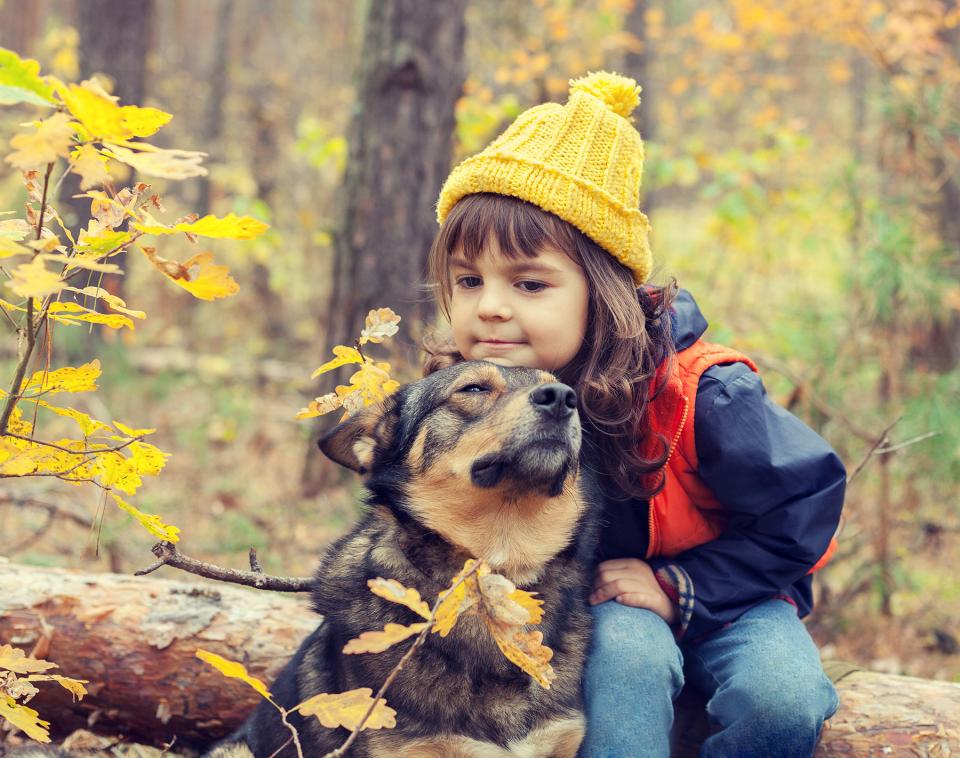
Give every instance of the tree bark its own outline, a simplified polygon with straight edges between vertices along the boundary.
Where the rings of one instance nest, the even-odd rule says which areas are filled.
[[[69,693],[52,683],[41,683],[39,695],[29,704],[52,723],[55,737],[86,726],[91,718],[97,731],[119,732],[132,738],[163,745],[176,735],[178,744],[206,744],[231,732],[258,702],[261,696],[241,681],[227,678],[194,656],[199,647],[244,664],[249,672],[269,685],[299,644],[316,626],[320,618],[307,609],[307,596],[292,598],[220,584],[175,581],[113,574],[90,574],[0,563],[0,644],[10,643],[60,666],[54,673],[88,681],[89,696],[74,704]]]
[[[59,674],[89,680],[90,695],[77,704],[59,687],[45,686],[31,704],[61,735],[83,726],[94,715],[96,730],[116,733],[160,745],[177,735],[177,745],[204,744],[233,730],[260,699],[248,685],[226,678],[194,657],[199,647],[244,664],[248,672],[270,686],[278,671],[321,619],[306,609],[306,598],[243,590],[228,586],[0,564],[0,644],[9,642],[61,666]],[[853,755],[947,755],[960,748],[960,684],[846,669],[833,672],[842,706],[825,728],[816,754],[820,758]],[[673,755],[692,756],[709,733],[702,698],[685,692],[678,704]]]
[[[433,318],[433,303],[417,286],[424,278],[427,252],[436,233],[435,204],[442,184],[450,169],[456,104],[464,83],[465,0],[382,0],[369,3],[357,83],[357,98],[348,137],[350,143],[341,222],[336,233],[332,294],[320,343],[324,346],[323,355],[336,344],[352,344],[363,325],[366,314],[373,308],[391,307],[405,319],[403,359],[414,364],[419,351],[414,340],[416,325]],[[303,477],[304,492],[314,494],[324,482],[314,438],[310,441]]]

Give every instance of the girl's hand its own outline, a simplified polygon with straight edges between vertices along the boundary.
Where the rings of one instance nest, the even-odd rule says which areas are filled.
[[[678,611],[675,605],[661,587],[649,565],[642,560],[629,558],[604,561],[598,565],[589,601],[592,606],[612,599],[624,605],[651,610],[665,620],[669,625],[677,621]]]

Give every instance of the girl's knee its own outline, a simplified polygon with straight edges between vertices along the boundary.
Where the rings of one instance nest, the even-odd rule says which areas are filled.
[[[683,660],[671,630],[665,621],[652,611],[622,605],[612,600],[591,607],[594,621],[592,646],[588,662],[588,672],[599,669],[605,677],[624,681],[651,682],[658,681],[677,694],[683,684]]]

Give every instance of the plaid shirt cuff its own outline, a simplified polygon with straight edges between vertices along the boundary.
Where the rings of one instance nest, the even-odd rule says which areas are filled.
[[[693,582],[685,570],[674,564],[666,564],[658,569],[655,573],[655,577],[662,588],[678,609],[678,617],[676,635],[678,641],[683,638],[692,618],[695,601]]]

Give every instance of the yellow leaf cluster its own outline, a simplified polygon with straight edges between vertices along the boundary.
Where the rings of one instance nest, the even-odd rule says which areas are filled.
[[[23,704],[16,702],[18,698],[30,699],[37,691],[31,682],[44,681],[55,681],[70,692],[78,700],[87,694],[84,681],[62,676],[41,673],[53,668],[58,668],[56,664],[26,656],[23,651],[5,644],[0,646],[0,679],[0,717],[16,728],[20,729],[32,739],[41,742],[50,742],[49,733],[50,723],[39,718],[39,713]]]
[[[314,715],[324,727],[330,728],[343,727],[351,731],[356,731],[361,721],[374,702],[371,688],[360,688],[337,694],[323,693],[313,696],[295,708],[304,716]],[[363,725],[363,729],[393,728],[396,724],[396,711],[386,705],[386,701],[382,698],[377,701],[370,715]]]
[[[381,308],[369,311],[360,337],[353,347],[338,345],[333,348],[334,358],[321,366],[312,373],[311,379],[345,365],[358,364],[361,368],[351,376],[348,385],[338,385],[333,392],[317,397],[295,415],[298,420],[317,417],[341,408],[345,411],[342,420],[356,413],[364,407],[383,400],[399,388],[399,383],[391,378],[389,363],[375,361],[361,352],[360,347],[368,343],[380,343],[385,339],[396,334],[401,317],[389,308]]]
[[[505,657],[532,677],[545,688],[549,688],[556,675],[550,664],[554,652],[543,644],[542,632],[529,629],[530,625],[541,623],[543,616],[543,601],[536,598],[535,594],[519,589],[506,577],[491,572],[486,562],[470,559],[453,579],[449,588],[439,596],[432,615],[417,591],[406,587],[395,580],[378,578],[367,583],[371,591],[388,601],[404,605],[426,619],[428,623],[417,623],[406,626],[390,623],[381,631],[363,632],[360,637],[349,641],[343,653],[377,653],[422,631],[428,626],[442,637],[448,636],[460,618],[468,613],[479,614],[497,645]]]
[[[48,311],[49,317],[56,322],[71,325],[83,323],[92,323],[101,324],[112,329],[119,329],[126,327],[133,330],[134,326],[133,322],[129,317],[119,314],[106,314],[97,312],[72,302],[55,302],[50,304]]]

